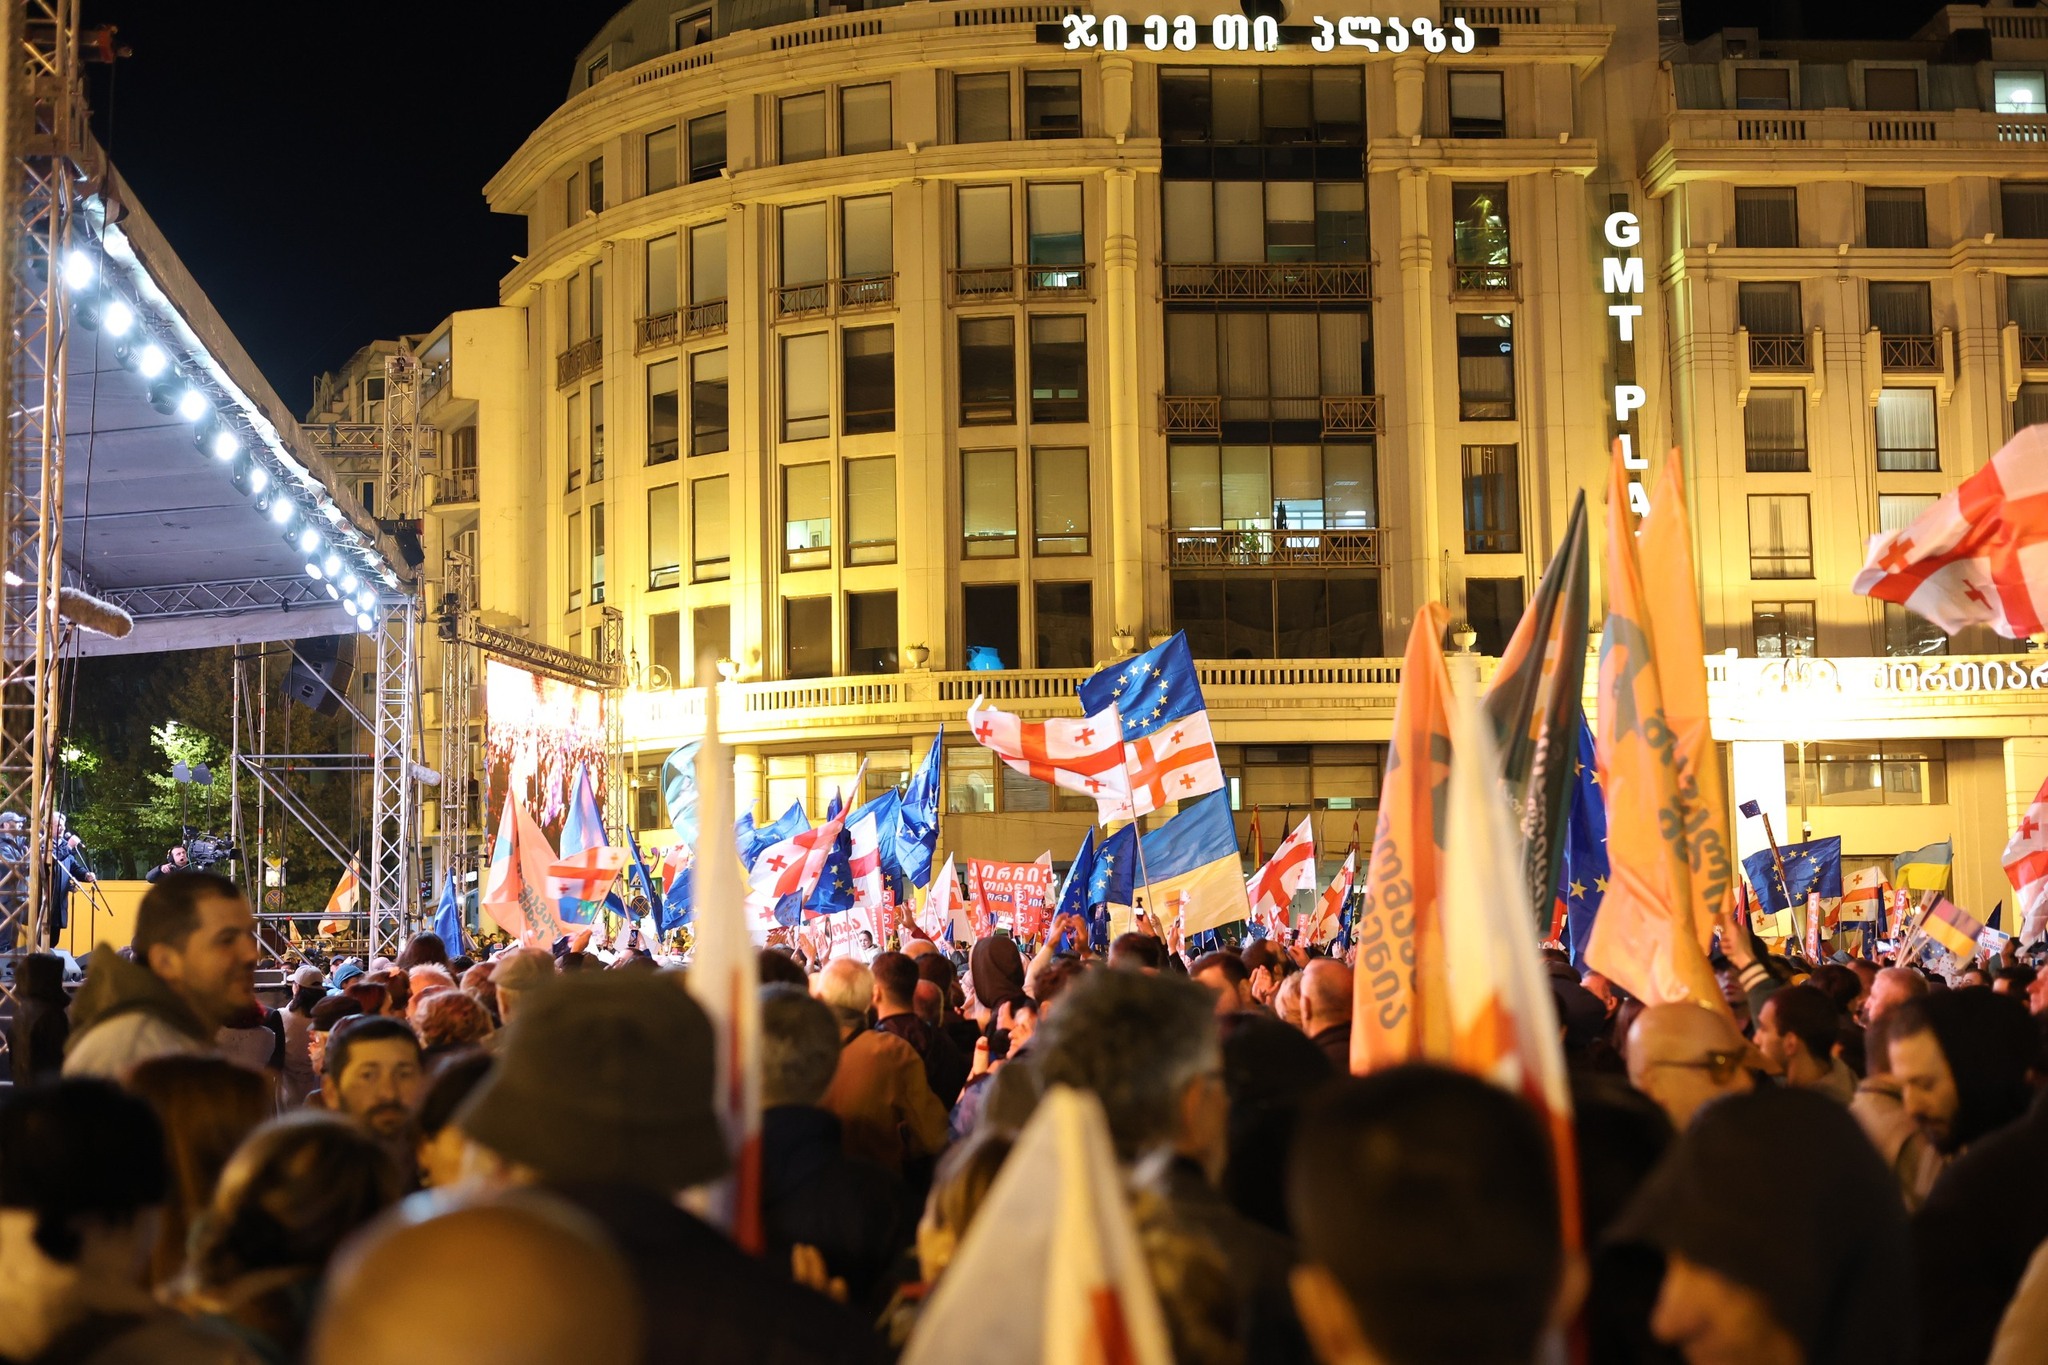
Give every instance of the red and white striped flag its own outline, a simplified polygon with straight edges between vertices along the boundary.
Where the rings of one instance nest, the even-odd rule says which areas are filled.
[[[876,812],[869,811],[847,829],[850,843],[849,866],[852,878],[855,907],[865,913],[876,929],[877,941],[881,941],[881,923],[885,908],[885,894],[879,843],[879,824]]]
[[[967,713],[970,729],[978,743],[996,753],[1009,767],[1033,777],[1089,796],[1097,801],[1100,819],[1120,818],[1130,814],[1129,782],[1126,776],[1122,723],[1114,707],[1079,719],[1057,718],[1044,721],[1025,721],[1016,716],[987,707],[979,697]]]
[[[1874,865],[1855,872],[1844,879],[1843,892],[1838,911],[1838,923],[1871,923],[1880,919],[1883,902],[1888,892],[1884,879],[1884,868]]]
[[[1277,939],[1286,932],[1291,901],[1298,892],[1315,890],[1315,861],[1311,817],[1305,816],[1298,826],[1283,839],[1271,856],[1246,883],[1252,921],[1266,923]]]
[[[322,912],[322,917],[317,926],[317,932],[324,936],[338,935],[347,931],[356,912],[360,896],[360,883],[356,864],[352,862],[344,871]]]
[[[2017,922],[2022,943],[2030,944],[2038,940],[2048,928],[2048,780],[2044,782],[2016,828],[2002,856],[2002,864],[2016,892]]]
[[[2003,637],[2017,639],[2042,632],[2048,611],[2048,425],[2023,428],[1982,467],[1904,528],[1873,537],[1866,566],[1854,581],[1855,592],[1902,605],[1953,635],[1966,626],[1984,624]]]

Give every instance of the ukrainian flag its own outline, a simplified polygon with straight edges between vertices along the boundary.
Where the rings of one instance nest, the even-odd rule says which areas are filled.
[[[1892,884],[1896,888],[1924,891],[1945,891],[1949,885],[1953,859],[1952,841],[1944,841],[1901,854],[1894,861]]]
[[[1234,825],[1226,791],[1216,791],[1186,805],[1161,828],[1141,835],[1140,879],[1144,900],[1165,929],[1179,914],[1184,934],[1188,939],[1228,923],[1249,919],[1249,907]]]

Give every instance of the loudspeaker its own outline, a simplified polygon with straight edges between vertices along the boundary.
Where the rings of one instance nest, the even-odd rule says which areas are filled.
[[[345,695],[354,677],[356,636],[321,636],[294,644],[295,657],[283,684],[284,698],[306,706],[323,715],[334,716],[342,707],[337,693]]]

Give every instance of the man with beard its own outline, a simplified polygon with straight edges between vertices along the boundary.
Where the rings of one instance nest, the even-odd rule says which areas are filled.
[[[399,1169],[410,1176],[416,1169],[411,1131],[413,1115],[426,1086],[419,1041],[403,1020],[382,1016],[368,1016],[335,1025],[325,1051],[326,1100],[328,1107],[358,1122],[390,1150]]]
[[[86,980],[71,1008],[73,1029],[63,1070],[66,1076],[121,1077],[138,1062],[162,1055],[212,1052],[219,1029],[255,1006],[255,970],[258,957],[251,906],[234,883],[211,873],[188,872],[161,879],[142,897],[132,941],[133,961],[103,943],[90,958]]]

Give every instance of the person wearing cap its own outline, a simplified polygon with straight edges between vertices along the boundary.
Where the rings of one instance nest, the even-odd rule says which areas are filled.
[[[217,1032],[255,1005],[255,967],[259,957],[250,903],[232,882],[211,873],[188,872],[156,882],[141,899],[132,941],[133,962],[105,943],[96,948],[72,1010],[73,1033],[67,1048],[64,1075],[117,1078],[138,1062],[155,1056],[214,1052]]]
[[[285,1108],[298,1108],[318,1084],[310,1053],[313,1008],[326,998],[325,980],[319,968],[307,965],[296,969],[291,979],[292,997],[280,1014],[284,1035],[284,1050],[282,1084]]]
[[[499,1030],[486,1037],[481,1045],[493,1052],[503,1046],[505,1038],[504,1030],[539,989],[557,980],[558,974],[553,955],[536,948],[520,948],[500,955],[493,962],[490,977],[496,1000]]]
[[[497,1064],[465,1102],[454,1120],[474,1143],[495,1155],[517,1178],[555,1190],[601,1224],[637,1278],[649,1365],[700,1361],[796,1365],[876,1359],[875,1339],[861,1319],[790,1280],[788,1269],[757,1260],[676,1202],[680,1192],[725,1176],[732,1161],[713,1101],[715,1071],[711,1022],[673,974],[587,972],[564,977],[526,1001],[509,1024]]]

